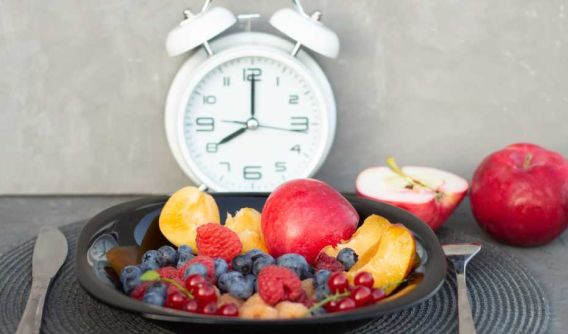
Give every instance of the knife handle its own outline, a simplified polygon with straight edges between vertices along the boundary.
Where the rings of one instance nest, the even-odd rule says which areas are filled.
[[[17,329],[16,334],[36,334],[40,332],[43,309],[46,294],[50,283],[50,279],[44,278],[34,278],[32,281],[32,285],[26,306]]]

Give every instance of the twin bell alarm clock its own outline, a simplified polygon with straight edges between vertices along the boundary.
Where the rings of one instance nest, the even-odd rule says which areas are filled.
[[[330,58],[338,57],[339,40],[336,34],[320,22],[322,12],[306,13],[298,1],[293,1],[294,7],[277,10],[269,19],[270,25],[287,37],[281,37],[273,34],[250,31],[250,22],[258,14],[235,15],[226,8],[211,6],[207,0],[199,13],[184,10],[185,19],[168,34],[166,45],[170,57],[192,51],[176,75],[168,93],[165,111],[165,121],[168,143],[178,164],[192,181],[213,191],[270,191],[286,180],[311,176],[319,169],[328,154],[333,141],[336,123],[336,105],[331,87],[325,74],[306,49]],[[239,20],[248,20],[249,30],[232,33],[226,32]]]

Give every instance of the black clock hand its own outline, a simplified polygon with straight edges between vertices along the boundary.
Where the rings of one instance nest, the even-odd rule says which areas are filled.
[[[255,81],[256,83],[255,77],[254,75],[250,75],[251,86],[250,99],[250,110],[251,118],[254,118],[255,116]]]
[[[226,143],[231,140],[235,138],[244,133],[247,129],[247,127],[243,127],[225,137],[218,142],[217,145],[220,145]]]
[[[260,124],[257,126],[260,128],[264,128],[278,130],[293,132],[303,133],[307,133],[307,131],[305,130],[300,130],[284,128],[280,127],[266,125]],[[247,125],[247,122],[232,120],[222,120],[222,122],[226,123],[230,123],[243,125]]]

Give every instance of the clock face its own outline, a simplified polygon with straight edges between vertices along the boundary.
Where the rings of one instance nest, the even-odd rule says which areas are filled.
[[[200,77],[189,95],[183,113],[182,149],[191,168],[201,181],[214,190],[251,191],[269,191],[286,180],[309,176],[323,160],[330,135],[328,116],[319,89],[307,72],[292,62],[265,56],[238,56],[219,63]]]

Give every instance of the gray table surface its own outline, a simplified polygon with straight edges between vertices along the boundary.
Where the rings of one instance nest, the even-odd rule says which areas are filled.
[[[41,226],[60,226],[88,218],[92,216],[101,210],[124,201],[130,200],[142,196],[71,196],[5,197],[0,196],[0,254],[35,236]],[[519,248],[502,245],[502,249],[519,259],[533,274],[542,284],[549,298],[552,312],[551,321],[549,328],[549,333],[566,333],[568,329],[568,319],[565,315],[568,311],[568,256],[567,251],[568,231],[548,245],[534,248]],[[475,222],[471,214],[467,198],[450,219],[446,226],[457,229],[488,242],[495,243],[487,235],[482,232]]]

